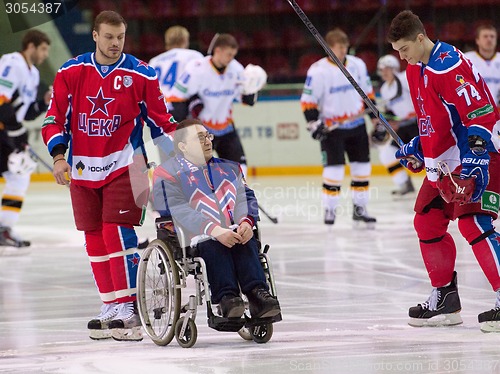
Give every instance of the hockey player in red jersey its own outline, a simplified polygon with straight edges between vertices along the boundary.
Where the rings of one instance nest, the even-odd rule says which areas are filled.
[[[492,222],[498,216],[500,184],[500,157],[496,143],[497,123],[500,118],[494,100],[483,79],[467,58],[455,47],[440,41],[432,42],[427,36],[419,17],[407,10],[400,13],[393,19],[388,34],[388,39],[392,46],[409,64],[406,71],[413,103],[418,119],[419,135],[398,150],[396,156],[412,171],[425,170],[427,175],[416,199],[414,225],[420,244],[421,252],[431,283],[434,288],[428,300],[409,309],[410,325],[419,326],[452,325],[462,323],[460,315],[461,306],[457,286],[457,274],[455,270],[456,248],[452,236],[447,232],[450,220],[458,219],[458,230],[471,246],[474,254],[493,290],[497,292],[495,308],[479,314],[478,318],[482,331],[500,331],[500,234],[495,231]],[[457,174],[451,179],[451,172]]]
[[[175,121],[168,112],[154,69],[135,57],[122,52],[125,40],[126,22],[117,12],[103,11],[96,17],[92,34],[96,45],[96,51],[78,56],[68,61],[59,69],[54,82],[52,99],[42,129],[43,138],[53,159],[54,166],[53,173],[58,184],[67,184],[66,173],[71,179],[70,188],[75,221],[77,229],[84,232],[87,252],[98,291],[103,304],[100,314],[88,324],[91,338],[98,339],[112,337],[118,340],[141,340],[140,323],[136,308],[136,274],[139,258],[136,252],[137,237],[133,226],[142,224],[149,191],[145,162],[145,151],[142,137],[144,124],[149,126],[154,143],[168,142],[167,133],[175,130]]]

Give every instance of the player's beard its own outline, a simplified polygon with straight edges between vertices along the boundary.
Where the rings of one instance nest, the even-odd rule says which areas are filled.
[[[110,60],[111,64],[116,62],[120,57],[122,53],[122,50],[118,50],[120,51],[116,54],[116,56],[110,54],[111,52],[110,53],[106,53],[102,48],[98,47],[100,54],[106,58],[106,59]]]

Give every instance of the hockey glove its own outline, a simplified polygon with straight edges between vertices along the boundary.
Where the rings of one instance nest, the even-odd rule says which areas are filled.
[[[473,177],[475,178],[475,188],[470,202],[475,202],[479,201],[487,186],[489,181],[489,174],[488,169],[490,161],[490,157],[486,149],[484,143],[484,147],[480,146],[473,147],[466,153],[462,159],[462,169],[460,175],[461,180]]]
[[[24,150],[22,151],[17,151],[11,152],[8,158],[8,169],[10,173],[21,175],[27,174],[31,174],[37,167],[37,163],[30,155],[28,150]]]
[[[420,142],[420,137],[416,136],[408,143],[404,145],[396,152],[395,157],[400,160],[400,163],[409,170],[414,173],[418,173],[424,169],[424,157],[421,149]]]
[[[316,140],[321,141],[325,140],[327,136],[327,133],[326,128],[324,124],[321,120],[315,120],[317,121],[312,121],[308,122],[307,126],[307,130],[311,133],[312,138]]]

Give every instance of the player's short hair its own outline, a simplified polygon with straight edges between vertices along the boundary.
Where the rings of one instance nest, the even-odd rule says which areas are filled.
[[[37,47],[43,43],[50,45],[51,42],[47,34],[35,29],[36,30],[30,30],[23,36],[22,43],[22,50],[25,51],[28,47],[28,45],[32,43],[35,47]]]
[[[182,47],[189,42],[190,34],[186,28],[182,26],[172,26],[165,31],[165,36],[164,36],[166,48],[167,50],[178,47]]]
[[[349,45],[349,39],[346,33],[339,28],[335,28],[327,33],[325,37],[325,40],[329,46],[333,46],[337,44]]]
[[[234,49],[238,49],[238,43],[234,36],[230,34],[220,34],[215,41],[213,47],[214,51],[216,47],[229,47]]]
[[[93,29],[97,32],[98,32],[101,24],[106,24],[114,26],[118,26],[122,24],[127,28],[127,24],[124,18],[118,13],[114,11],[106,10],[101,12],[95,17]]]
[[[194,118],[190,118],[182,121],[178,124],[174,133],[173,140],[174,138],[174,149],[177,154],[182,154],[182,152],[179,148],[178,145],[180,142],[184,142],[186,138],[187,131],[186,129],[192,126],[199,125],[204,126],[202,121],[198,119]]]
[[[475,33],[475,38],[477,39],[479,36],[481,31],[484,30],[491,30],[496,32],[494,33],[497,33],[497,29],[496,28],[493,24],[489,23],[482,23],[476,28]]]
[[[395,42],[402,39],[404,40],[411,41],[415,40],[419,34],[427,35],[424,27],[419,17],[409,10],[401,11],[392,21],[387,35],[387,40],[391,43]]]

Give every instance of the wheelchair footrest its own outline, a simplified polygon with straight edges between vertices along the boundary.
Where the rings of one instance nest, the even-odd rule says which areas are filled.
[[[208,326],[218,331],[232,332],[236,332],[240,330],[244,326],[246,322],[244,318],[227,318],[213,315],[208,318]]]
[[[281,313],[278,314],[272,317],[264,318],[247,318],[245,323],[245,327],[249,328],[266,324],[278,322],[282,320],[282,316]]]

